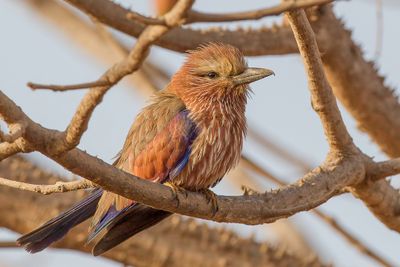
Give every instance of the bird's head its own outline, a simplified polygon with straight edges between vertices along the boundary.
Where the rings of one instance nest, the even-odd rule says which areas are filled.
[[[248,67],[243,55],[240,50],[230,45],[218,43],[209,43],[189,52],[185,63],[172,79],[169,89],[179,96],[185,103],[194,101],[199,102],[211,99],[215,101],[224,101],[228,99],[232,100],[237,97],[245,98],[249,90],[249,84],[275,73],[271,70],[262,68],[252,68]]]

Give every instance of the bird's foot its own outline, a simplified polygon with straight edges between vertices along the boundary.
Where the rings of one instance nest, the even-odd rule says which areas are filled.
[[[184,188],[177,185],[171,182],[167,182],[163,184],[172,189],[173,195],[177,203],[177,207],[179,207],[180,201],[179,197],[179,193],[182,193],[187,199],[187,192]]]
[[[217,196],[214,192],[209,189],[205,188],[207,189],[202,189],[198,191],[203,194],[204,194],[209,203],[211,203],[213,215],[215,215],[219,209],[218,204]]]

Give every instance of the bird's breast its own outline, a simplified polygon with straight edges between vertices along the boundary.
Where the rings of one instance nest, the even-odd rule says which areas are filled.
[[[198,134],[191,148],[191,152],[188,164],[183,171],[174,181],[178,185],[190,190],[197,190],[207,188],[215,184],[232,168],[237,164],[240,158],[243,144],[243,139],[246,127],[246,124],[244,114],[236,114],[231,113],[227,116],[215,113],[203,119],[195,118],[198,129]]]

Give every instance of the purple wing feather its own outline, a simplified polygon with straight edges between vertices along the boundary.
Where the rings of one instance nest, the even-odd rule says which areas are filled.
[[[172,180],[183,170],[187,164],[189,160],[191,152],[191,146],[197,135],[197,129],[195,124],[189,117],[189,111],[187,110],[183,110],[185,111],[182,111],[178,114],[182,119],[183,120],[187,121],[186,145],[186,149],[184,154],[179,160],[176,165],[170,172],[167,179]]]
[[[189,117],[189,111],[185,109],[179,112],[171,121],[161,133],[156,136],[152,142],[150,142],[148,151],[145,149],[133,163],[133,174],[143,178],[150,179],[156,182],[163,183],[173,180],[185,167],[189,160],[191,152],[191,146],[197,135],[196,125]],[[131,203],[130,205],[120,210],[116,210],[115,206],[111,206],[107,213],[101,219],[97,225],[93,229],[88,238],[88,242],[92,241],[104,228],[110,228],[109,231],[127,214],[132,214],[132,211],[139,210],[143,213],[143,208],[138,207],[139,203]],[[159,142],[166,143],[165,149],[172,155],[164,160],[166,162],[160,162],[159,157],[163,157],[161,150],[159,155],[154,150]],[[157,171],[154,173],[147,171],[146,168],[152,168]],[[142,230],[146,229],[146,222],[142,221]],[[126,236],[126,239],[136,233],[133,228],[131,234]],[[141,157],[147,159],[147,165],[143,163]],[[171,165],[171,158],[174,162]],[[165,218],[165,215],[159,217]],[[172,146],[172,154],[170,151]],[[152,208],[152,213],[155,213]],[[154,220],[151,221],[154,225]],[[148,159],[152,160],[153,162],[149,161]],[[171,143],[171,141],[176,143]]]

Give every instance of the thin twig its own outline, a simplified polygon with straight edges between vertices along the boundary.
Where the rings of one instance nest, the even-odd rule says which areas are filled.
[[[396,175],[400,173],[400,158],[396,158],[394,159],[390,159],[385,161],[373,163],[369,169],[367,174],[369,179],[373,181],[375,181],[386,178],[387,177]]]
[[[9,131],[9,133],[7,134],[0,130],[0,142],[3,142],[12,143],[22,136],[24,134],[26,127],[27,126],[21,123],[14,123],[8,125]]]
[[[274,16],[279,15],[285,12],[294,10],[302,8],[307,8],[313,6],[324,5],[332,2],[335,0],[300,0],[294,1],[292,0],[284,2],[272,7],[251,11],[241,12],[226,14],[213,14],[200,12],[196,11],[192,11],[189,15],[186,23],[205,22],[227,22],[232,21],[253,20],[257,20],[267,16]]]
[[[93,183],[87,180],[83,180],[68,182],[58,182],[53,185],[45,185],[33,184],[22,182],[12,180],[0,177],[0,185],[6,186],[18,189],[27,191],[34,192],[46,195],[54,193],[61,193],[91,188],[94,187]]]
[[[110,83],[106,81],[99,80],[97,81],[84,83],[69,85],[55,85],[47,84],[49,85],[29,82],[28,81],[27,86],[33,90],[37,90],[42,89],[56,91],[67,91],[72,90],[87,89],[93,87],[99,87],[110,86]]]
[[[0,248],[21,248],[21,247],[17,245],[15,241],[0,241]]]
[[[21,137],[11,143],[5,142],[0,143],[0,161],[11,156],[16,154],[20,152],[29,152],[28,146],[25,140]]]

